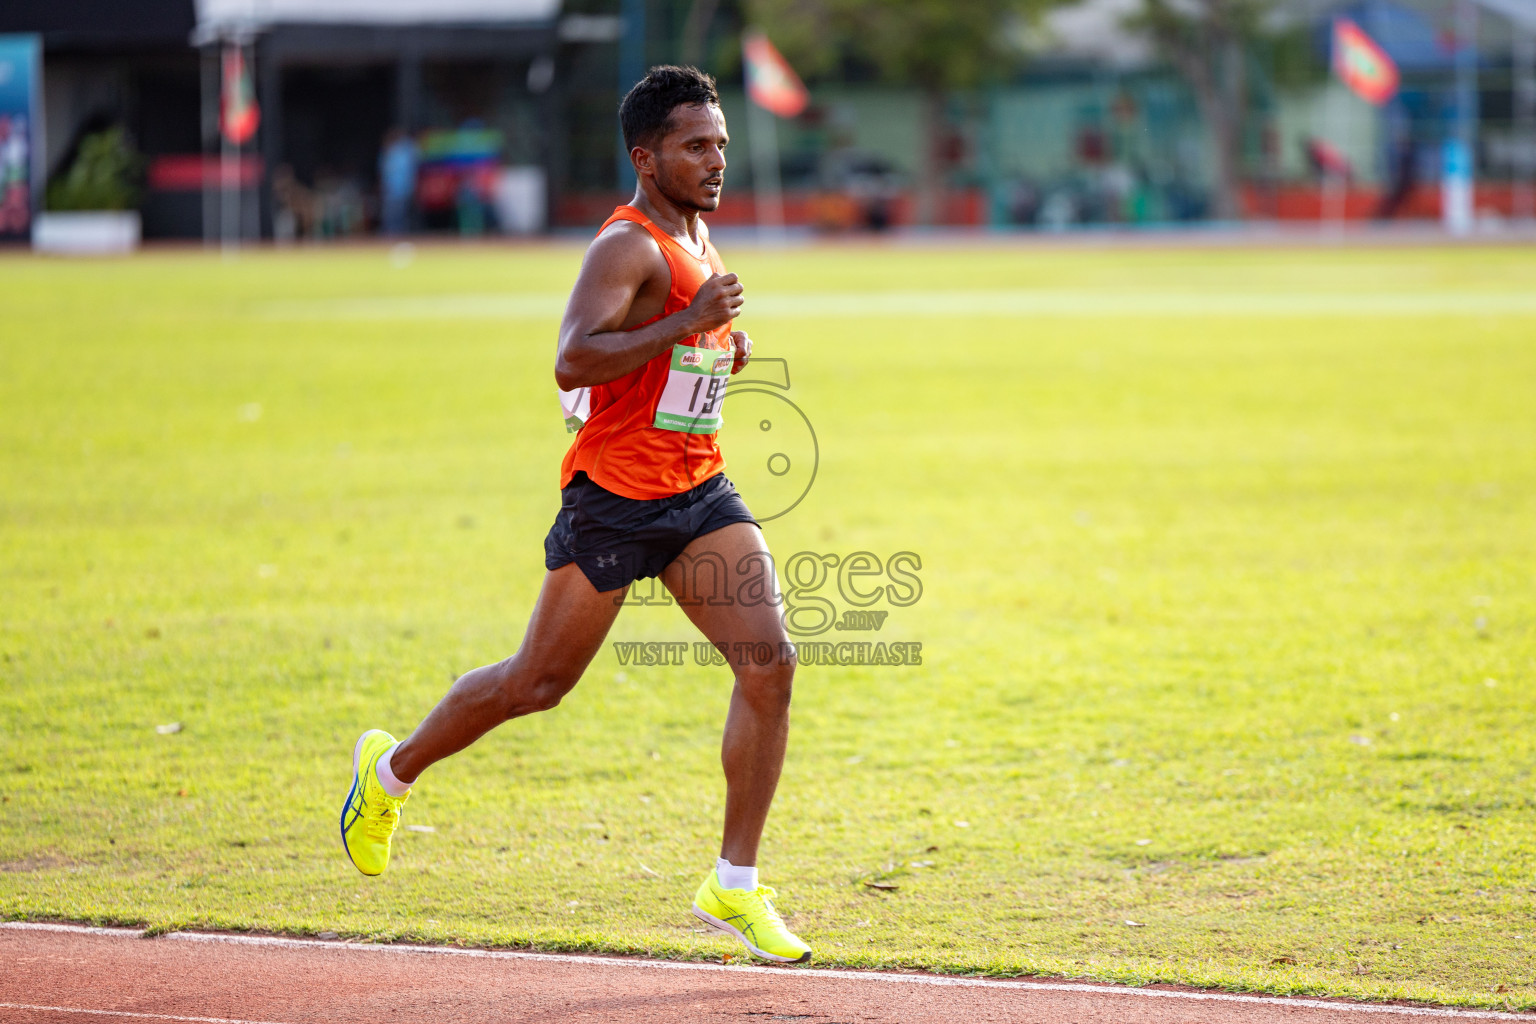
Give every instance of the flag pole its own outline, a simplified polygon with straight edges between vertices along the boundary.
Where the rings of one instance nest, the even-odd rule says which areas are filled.
[[[211,141],[208,134],[210,124],[217,135],[223,135],[219,130],[220,93],[222,80],[220,48],[205,44],[200,52],[202,63],[201,72],[202,132],[199,171],[199,182],[202,193],[202,219],[201,224],[204,246],[211,249],[214,243],[218,213],[218,192],[210,172]]]
[[[220,160],[220,228],[221,250],[226,257],[233,252],[236,244],[234,236],[236,215],[238,211],[231,194],[235,183],[235,168],[232,145],[227,127],[223,123],[223,113],[227,110],[229,98],[226,94],[229,88],[230,66],[230,48],[238,43],[227,40],[221,50],[221,93]]]
[[[247,145],[256,150],[258,137],[253,130],[250,138],[240,144],[237,185],[239,198],[239,235],[241,240],[250,239],[258,242],[261,236],[260,219],[260,176],[246,173]],[[255,69],[256,51],[254,37],[242,41],[242,60],[252,92],[251,102],[256,103],[255,90],[256,86]]]
[[[1329,120],[1331,124],[1329,135],[1333,137],[1340,163],[1326,177],[1328,193],[1328,213],[1326,220],[1331,226],[1331,233],[1336,241],[1343,239],[1347,214],[1348,177],[1344,165],[1347,160],[1345,138],[1348,133],[1345,89],[1336,84],[1329,102]]]
[[[785,225],[779,167],[776,115],[749,98],[749,139],[753,170],[754,204],[760,239],[764,244],[782,244],[785,239]]]
[[[1323,94],[1321,118],[1320,136],[1326,146],[1333,144],[1335,99],[1334,93],[1337,83],[1340,54],[1339,20],[1335,17],[1330,30],[1330,76],[1327,91]],[[1326,152],[1319,152],[1320,175],[1319,188],[1319,226],[1322,236],[1326,238],[1329,234],[1336,173],[1326,160]]]
[[[758,224],[760,241],[766,244],[783,244],[786,238],[777,131],[777,118],[798,116],[805,108],[809,98],[805,87],[788,64],[761,32],[749,27],[742,34],[743,69],[748,103],[749,143],[753,172],[754,213]]]
[[[1336,173],[1327,175],[1324,187],[1337,183],[1324,198],[1325,207],[1332,198],[1334,231],[1338,238],[1342,238],[1347,217],[1348,184],[1352,167],[1345,154],[1345,139],[1349,133],[1347,105],[1350,101],[1346,90],[1375,107],[1384,105],[1398,92],[1400,76],[1396,63],[1376,42],[1347,16],[1334,16],[1332,27],[1331,62],[1333,75],[1344,88],[1334,88],[1335,95],[1325,97],[1325,117],[1331,124],[1328,134],[1334,138],[1337,148]],[[1320,219],[1327,224],[1329,212],[1320,210]]]

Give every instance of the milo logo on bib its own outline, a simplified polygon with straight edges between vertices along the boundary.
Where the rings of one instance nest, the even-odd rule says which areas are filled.
[[[734,353],[678,344],[673,347],[671,364],[666,384],[658,402],[653,427],[698,434],[712,434],[718,432],[722,423],[721,408],[734,358]]]

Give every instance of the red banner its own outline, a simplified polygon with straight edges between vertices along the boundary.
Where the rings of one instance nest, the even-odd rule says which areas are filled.
[[[1351,19],[1339,17],[1333,23],[1332,64],[1334,73],[1360,97],[1375,105],[1384,104],[1396,94],[1399,83],[1399,71],[1389,55],[1356,24]]]
[[[743,53],[745,61],[746,87],[750,98],[760,106],[780,117],[788,118],[798,116],[808,105],[809,97],[806,88],[789,64],[765,36],[761,32],[749,31],[743,35]]]

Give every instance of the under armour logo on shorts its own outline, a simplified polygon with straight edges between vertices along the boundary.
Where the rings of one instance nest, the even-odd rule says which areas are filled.
[[[607,555],[598,555],[595,560],[598,568],[607,567],[616,567],[618,559],[617,553]]]

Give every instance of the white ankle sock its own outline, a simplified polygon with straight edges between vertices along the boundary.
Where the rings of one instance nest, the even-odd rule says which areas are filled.
[[[724,858],[717,858],[716,870],[720,885],[724,888],[753,890],[757,888],[758,882],[758,871],[756,866],[740,866],[734,865]]]
[[[376,763],[376,777],[387,794],[393,797],[402,797],[410,790],[411,786],[401,781],[394,775],[391,765],[391,757],[400,744],[396,743],[380,757]]]

